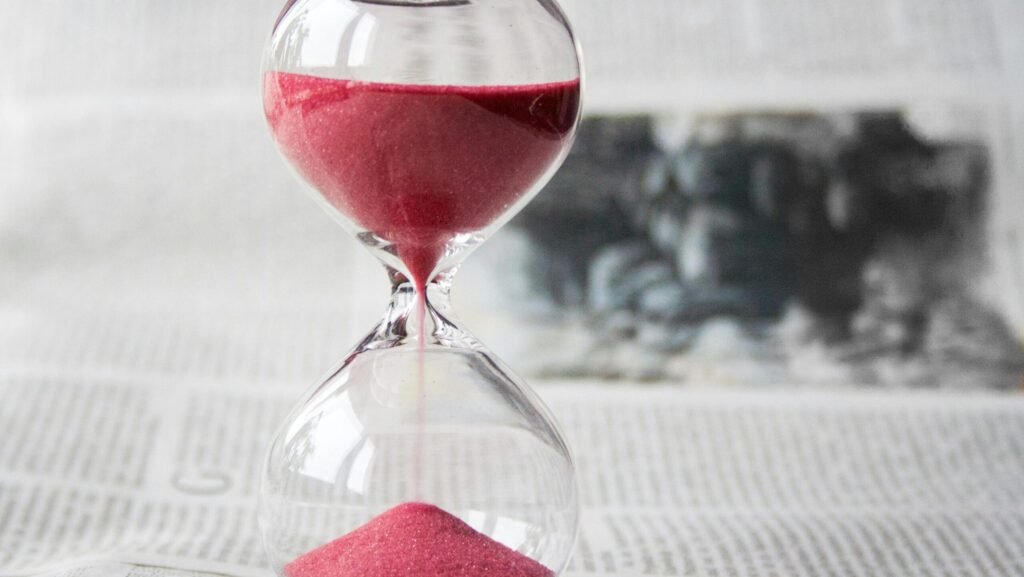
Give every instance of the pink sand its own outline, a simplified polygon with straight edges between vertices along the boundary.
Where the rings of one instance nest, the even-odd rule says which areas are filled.
[[[459,234],[482,230],[499,217],[534,185],[563,149],[574,124],[579,104],[580,81],[518,86],[429,86],[370,83],[272,71],[265,76],[265,113],[277,141],[290,160],[333,206],[363,227],[393,243],[419,289],[426,284],[443,253],[445,243]]]
[[[421,503],[405,503],[392,508],[354,531],[299,557],[284,568],[287,577],[551,577],[555,574],[542,564],[503,545],[476,531],[456,517],[432,505]]]

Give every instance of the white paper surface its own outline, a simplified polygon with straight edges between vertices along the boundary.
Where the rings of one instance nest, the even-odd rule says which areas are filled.
[[[584,513],[580,541],[567,575],[1024,575],[1024,399],[1015,397],[839,392],[723,392],[545,383],[539,389],[559,417],[577,456]],[[254,472],[266,443],[296,395],[285,387],[246,387],[215,382],[37,373],[0,375],[0,483],[0,576],[71,574],[84,568],[119,577],[137,575],[117,562],[244,576],[266,576],[254,515]]]

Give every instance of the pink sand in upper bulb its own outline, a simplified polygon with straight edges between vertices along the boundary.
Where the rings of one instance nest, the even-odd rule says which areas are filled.
[[[507,547],[476,531],[454,516],[432,505],[421,503],[405,503],[392,508],[354,531],[295,559],[284,568],[287,577],[553,577],[554,573],[542,564]]]
[[[272,71],[265,76],[265,113],[274,135],[284,154],[329,203],[356,223],[393,244],[419,289],[427,283],[444,252],[445,244],[459,234],[476,232],[489,226],[531,189],[564,149],[576,119],[580,101],[580,80],[532,85],[498,86],[438,86],[387,84],[328,78]]]

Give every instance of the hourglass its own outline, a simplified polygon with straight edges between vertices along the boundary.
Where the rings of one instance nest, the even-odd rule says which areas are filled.
[[[580,54],[565,16],[553,0],[292,0],[279,18],[269,43],[264,70],[264,107],[270,130],[285,158],[333,215],[388,268],[393,296],[383,319],[321,383],[293,410],[271,444],[262,473],[259,513],[268,558],[282,577],[485,576],[550,577],[564,570],[576,537],[578,509],[574,468],[570,453],[550,413],[527,385],[455,321],[449,302],[450,281],[462,260],[530,200],[558,167],[570,147],[580,113]]]

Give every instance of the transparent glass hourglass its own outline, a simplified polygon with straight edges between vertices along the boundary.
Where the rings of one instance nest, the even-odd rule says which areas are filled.
[[[261,476],[259,517],[269,560],[278,575],[290,577],[363,577],[389,574],[539,577],[561,573],[569,559],[577,531],[578,509],[574,466],[567,446],[549,411],[527,385],[456,321],[449,303],[451,277],[465,257],[525,205],[557,169],[571,145],[580,112],[580,53],[566,18],[553,0],[292,0],[275,25],[264,64],[264,108],[272,134],[286,160],[332,214],[384,263],[392,283],[392,297],[383,319],[328,376],[301,399],[273,439]]]

